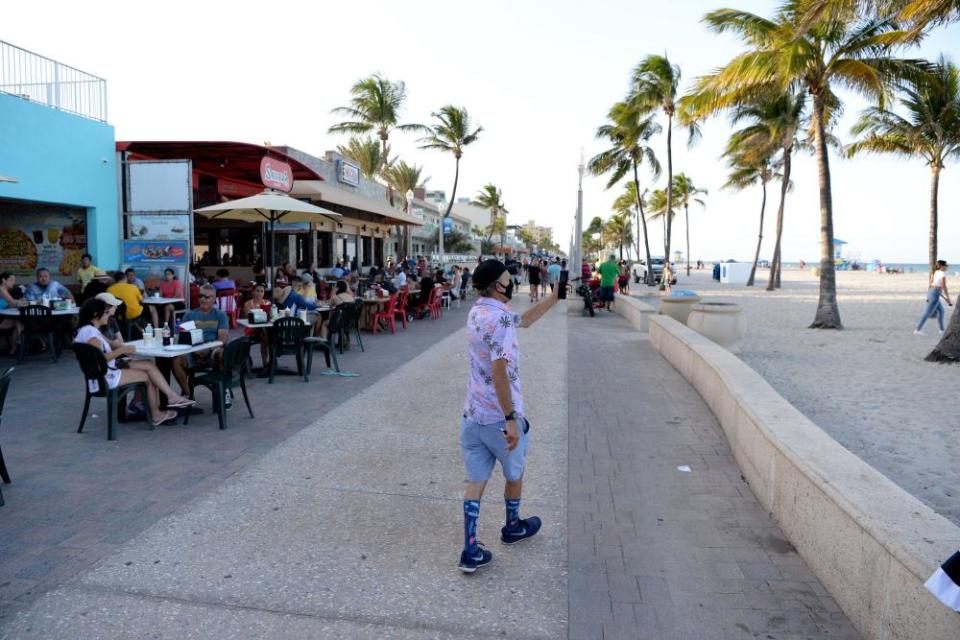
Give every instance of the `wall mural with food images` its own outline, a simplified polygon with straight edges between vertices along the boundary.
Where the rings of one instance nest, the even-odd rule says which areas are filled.
[[[10,271],[23,278],[33,278],[36,268],[45,267],[65,281],[73,282],[65,276],[74,276],[80,265],[80,258],[87,248],[86,227],[86,214],[85,210],[4,203],[0,208],[0,271]]]

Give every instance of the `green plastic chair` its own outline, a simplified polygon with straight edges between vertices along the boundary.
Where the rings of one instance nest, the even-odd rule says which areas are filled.
[[[224,431],[227,425],[226,417],[225,398],[226,390],[232,390],[235,386],[239,386],[251,419],[255,417],[249,400],[245,382],[246,364],[250,349],[251,342],[249,337],[244,336],[234,339],[226,345],[223,356],[222,367],[219,371],[209,370],[197,372],[191,375],[190,384],[191,391],[190,398],[194,399],[195,391],[197,386],[202,386],[210,389],[213,396],[213,403],[218,416],[219,428]],[[184,421],[184,425],[189,424],[190,412],[188,408]]]

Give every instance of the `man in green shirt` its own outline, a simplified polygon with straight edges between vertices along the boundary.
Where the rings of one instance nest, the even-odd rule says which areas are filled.
[[[620,269],[614,254],[610,254],[607,261],[601,264],[598,269],[601,277],[600,281],[599,300],[604,303],[609,313],[613,311],[612,307],[614,300],[614,289],[616,281],[620,273]]]

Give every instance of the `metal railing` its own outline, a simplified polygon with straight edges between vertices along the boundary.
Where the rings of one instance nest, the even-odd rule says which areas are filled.
[[[103,122],[107,120],[106,80],[64,64],[0,40],[0,92],[10,94],[66,112]]]

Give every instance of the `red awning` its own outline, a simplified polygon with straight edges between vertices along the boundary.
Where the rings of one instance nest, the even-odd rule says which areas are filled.
[[[292,167],[294,180],[320,180],[324,179],[312,169],[291,157],[270,147],[240,142],[191,141],[118,141],[115,148],[119,151],[127,151],[142,159],[188,159],[192,161],[194,171],[229,181],[260,185],[260,164],[263,157],[267,155],[283,161]]]

